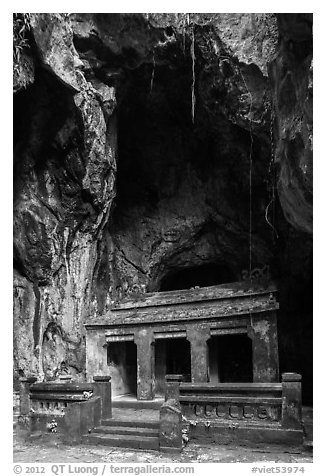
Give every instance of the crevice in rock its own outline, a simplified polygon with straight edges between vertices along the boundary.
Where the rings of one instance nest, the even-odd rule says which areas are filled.
[[[40,312],[41,306],[41,294],[37,283],[33,282],[33,288],[35,296],[35,307],[33,325],[34,348],[34,352],[36,349],[40,347],[40,342],[41,320],[41,316]]]

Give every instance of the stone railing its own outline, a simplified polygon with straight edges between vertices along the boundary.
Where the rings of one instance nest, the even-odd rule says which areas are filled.
[[[64,442],[79,442],[82,436],[97,425],[103,419],[112,417],[110,377],[94,377],[94,383],[77,383],[65,378],[58,382],[36,382],[36,378],[21,379],[20,386],[20,414],[19,418],[20,428],[28,434],[35,431],[52,434],[60,434]]]
[[[179,390],[179,399],[184,416],[190,420],[203,420],[240,421],[261,421],[273,423],[280,422],[282,413],[282,384],[268,383],[256,383],[246,384],[227,383],[223,384],[181,384]]]
[[[282,378],[282,383],[222,383],[218,384],[202,383],[183,383],[181,376],[168,376],[166,387],[166,400],[161,409],[161,438],[166,450],[182,447],[182,429],[175,431],[176,423],[181,417],[173,416],[173,408],[179,409],[182,415],[182,419],[188,423],[188,438],[224,443],[228,443],[234,440],[255,443],[269,442],[273,443],[298,444],[302,443],[301,393],[301,375],[293,373],[283,373]],[[172,434],[174,438],[169,437],[169,426]]]

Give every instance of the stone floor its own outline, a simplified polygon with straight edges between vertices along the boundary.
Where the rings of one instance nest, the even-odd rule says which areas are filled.
[[[262,449],[241,447],[200,445],[190,442],[180,455],[167,455],[152,451],[133,450],[103,446],[95,446],[79,445],[75,447],[67,446],[55,442],[39,441],[32,441],[26,442],[16,439],[14,443],[14,462],[25,463],[95,463],[109,462],[124,463],[197,463],[204,462],[208,463],[263,462],[288,463],[312,463],[312,455],[311,448],[307,447],[289,452],[285,448],[275,447],[266,447]]]

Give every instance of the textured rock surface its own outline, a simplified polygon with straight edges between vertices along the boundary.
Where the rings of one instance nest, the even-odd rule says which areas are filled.
[[[282,286],[281,306],[286,310],[282,316],[281,354],[284,370],[309,371],[309,343],[305,340],[310,331],[311,236],[312,208],[312,68],[311,19],[308,15],[236,14],[32,14],[30,21],[30,47],[24,51],[16,71],[14,90],[14,231],[15,375],[35,373],[49,380],[66,371],[82,379],[85,366],[84,322],[87,317],[103,313],[112,302],[134,285],[144,285],[148,291],[160,289],[163,281],[185,269],[214,264],[221,272],[215,279],[240,279],[242,269],[249,267],[249,244],[253,266],[271,265],[274,276]],[[293,334],[300,343],[295,355],[305,352],[304,363],[286,358]],[[29,70],[23,64],[27,54],[31,66]],[[250,199],[252,212],[252,234],[250,238]],[[300,323],[293,329],[293,319]]]
[[[313,116],[312,73],[313,69],[312,56],[311,16],[307,15],[285,15],[280,17],[280,31],[281,37],[280,50],[276,59],[271,68],[271,75],[273,79],[275,99],[275,160],[279,164],[278,193],[286,219],[297,229],[312,233],[312,126]]]

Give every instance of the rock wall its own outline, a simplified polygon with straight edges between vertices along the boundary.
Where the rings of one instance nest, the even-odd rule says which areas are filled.
[[[312,15],[294,14],[282,14],[279,21],[280,37],[279,53],[275,61],[271,64],[270,73],[274,89],[274,102],[275,160],[279,166],[279,170],[277,186],[279,198],[286,218],[295,228],[311,234],[312,230],[312,124],[313,120],[312,73],[313,69],[312,48],[312,36],[311,31]]]
[[[141,286],[149,291],[158,290],[169,276],[186,269],[213,264],[222,269],[239,280],[244,268],[270,264],[275,278],[282,284],[281,305],[286,311],[282,316],[284,369],[300,371],[303,364],[294,359],[305,347],[309,363],[309,344],[304,340],[290,362],[286,359],[289,337],[295,331],[301,338],[311,323],[311,308],[307,305],[297,329],[293,331],[291,315],[296,315],[301,305],[297,298],[295,283],[300,279],[309,299],[311,277],[312,169],[312,62],[311,17],[302,14],[30,14],[26,31],[27,44],[16,62],[14,76],[14,376],[34,373],[48,380],[68,371],[82,380],[85,366],[84,319],[103,313],[112,302],[135,286]],[[305,269],[296,266],[304,248]],[[294,242],[301,244],[289,254]]]

